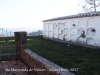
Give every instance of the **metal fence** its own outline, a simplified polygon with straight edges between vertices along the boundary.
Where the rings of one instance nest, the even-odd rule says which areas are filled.
[[[0,60],[8,60],[12,59],[10,60],[15,59],[16,52],[15,45],[15,40],[10,40],[4,37],[9,37],[14,36],[14,32],[13,32],[6,30],[2,29],[4,28],[0,28],[0,38],[1,36],[3,40],[1,41],[0,42]]]
[[[0,28],[0,37],[5,37],[14,36],[14,32],[4,29],[5,28]]]

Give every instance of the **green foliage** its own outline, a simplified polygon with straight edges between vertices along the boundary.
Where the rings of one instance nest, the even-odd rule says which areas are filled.
[[[28,40],[28,43],[27,44],[29,49],[45,58],[55,63],[55,64],[59,64],[58,65],[63,67],[64,68],[79,68],[79,71],[70,71],[76,74],[77,75],[99,75],[100,73],[100,66],[99,68],[100,64],[100,50],[98,49],[92,49],[79,46],[72,45],[68,46],[67,45],[69,44],[60,43],[48,40],[41,38],[36,38]]]

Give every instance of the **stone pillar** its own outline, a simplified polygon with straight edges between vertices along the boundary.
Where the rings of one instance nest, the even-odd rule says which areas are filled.
[[[21,50],[23,49],[27,49],[27,32],[14,32],[15,38],[16,51],[16,59],[21,59]]]

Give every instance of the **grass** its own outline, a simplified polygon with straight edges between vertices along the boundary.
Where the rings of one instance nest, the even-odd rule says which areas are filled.
[[[15,45],[15,41],[13,40],[9,40],[5,41],[0,41],[0,54],[12,54],[16,52]]]
[[[0,54],[10,54],[8,53],[12,54],[16,52],[15,45],[15,40],[7,40],[5,41],[0,41]],[[27,40],[29,40],[28,38]]]
[[[56,42],[48,40],[41,38],[35,38],[33,39],[28,39],[27,42],[28,48],[39,55],[55,63],[64,68],[69,68],[67,69],[74,68],[79,68],[79,70],[77,71],[70,71],[77,75],[100,75],[100,49],[92,49],[79,46],[71,45],[68,47],[67,44],[61,43]],[[8,53],[14,53],[15,51],[15,41],[13,40],[9,40],[7,41],[0,41],[0,50],[1,54]]]
[[[71,45],[68,47],[67,44],[61,43],[56,42],[48,40],[41,38],[36,38],[28,40],[28,43],[27,44],[29,49],[41,56],[55,63],[64,68],[69,68],[67,69],[74,68],[79,68],[79,70],[77,71],[72,71],[74,74],[79,75],[100,75],[100,70],[99,72],[100,68],[100,49],[92,49],[79,46]]]

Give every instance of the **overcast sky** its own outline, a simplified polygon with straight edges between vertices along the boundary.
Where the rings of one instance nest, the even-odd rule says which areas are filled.
[[[10,28],[25,27],[40,29],[44,28],[43,27],[43,25],[42,21],[48,19],[57,17],[70,15],[79,13],[77,11],[77,0],[0,0],[0,28]]]

